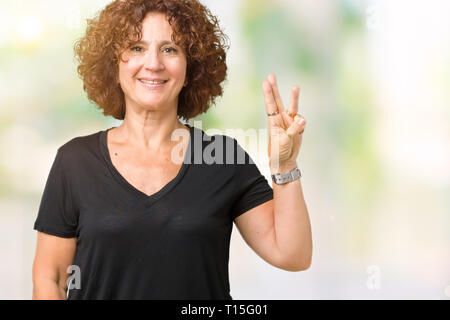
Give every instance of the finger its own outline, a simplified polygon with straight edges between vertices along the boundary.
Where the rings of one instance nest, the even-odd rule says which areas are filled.
[[[268,114],[271,114],[277,111],[278,110],[272,91],[270,84],[268,81],[263,81],[263,82],[262,86],[265,100],[266,110]]]
[[[284,107],[279,91],[277,82],[276,77],[274,74],[269,74],[268,77],[269,82],[271,85],[274,97],[278,110],[278,111],[281,115],[283,128],[286,129],[289,127],[293,120],[289,117],[284,109]]]
[[[266,110],[267,114],[272,114],[278,112],[278,108],[275,101],[273,94],[272,88],[269,82],[265,80],[262,84],[263,91],[265,100]],[[275,124],[279,125],[282,124],[281,114],[279,112],[277,115],[269,116],[269,124]]]
[[[298,86],[294,86],[292,89],[290,103],[288,110],[289,111],[287,111],[290,116],[296,115],[298,112],[298,107],[299,99],[300,89]]]
[[[278,108],[278,110],[281,114],[284,110],[284,106],[278,89],[278,87],[275,74],[269,74],[268,79],[272,87],[273,95],[275,99],[276,104]]]
[[[303,132],[306,125],[306,120],[302,117],[298,115],[297,116],[296,115],[292,124],[291,124],[287,130],[287,134],[289,137],[293,137]]]

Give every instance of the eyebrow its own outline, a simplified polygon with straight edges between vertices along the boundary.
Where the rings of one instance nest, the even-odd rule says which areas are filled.
[[[168,44],[177,45],[174,42],[166,40],[162,40],[164,41],[159,42],[159,45],[163,45]],[[142,44],[149,45],[149,42],[142,40],[136,43],[137,44]]]

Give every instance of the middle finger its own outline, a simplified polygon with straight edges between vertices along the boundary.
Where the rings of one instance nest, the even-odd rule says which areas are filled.
[[[284,107],[278,88],[278,87],[275,74],[269,74],[268,78],[269,82],[271,85],[273,93],[274,98],[276,102],[276,104],[278,108],[278,112],[280,113],[281,117],[283,120],[284,127],[287,128],[291,123],[290,119],[287,119],[286,115],[284,112]]]

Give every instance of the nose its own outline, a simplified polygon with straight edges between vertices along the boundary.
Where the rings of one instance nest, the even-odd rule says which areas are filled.
[[[156,71],[164,69],[164,64],[161,58],[159,51],[155,48],[149,48],[146,53],[145,55],[144,66],[145,68],[152,71]]]

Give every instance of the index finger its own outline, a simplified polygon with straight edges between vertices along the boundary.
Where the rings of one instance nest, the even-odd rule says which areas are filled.
[[[269,120],[272,119],[277,119],[281,116],[279,112],[278,113],[278,108],[277,104],[273,95],[272,87],[269,82],[270,81],[264,80],[262,86],[264,95],[264,99],[266,104],[266,109],[267,115],[271,115],[274,114],[273,116],[269,116]]]
[[[280,122],[280,119],[281,115],[278,111],[278,107],[275,100],[272,89],[272,87],[269,82],[265,80],[262,85],[265,101],[267,115],[278,113],[278,114],[271,116],[269,116],[269,123],[273,124],[276,123]]]
[[[264,80],[262,85],[265,101],[266,106],[266,110],[268,114],[272,114],[279,110],[278,109],[278,108],[275,101],[270,83],[266,80]]]

